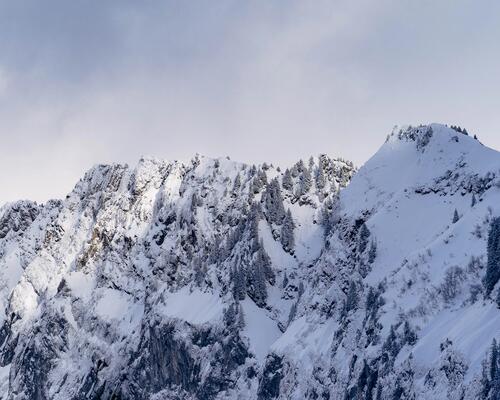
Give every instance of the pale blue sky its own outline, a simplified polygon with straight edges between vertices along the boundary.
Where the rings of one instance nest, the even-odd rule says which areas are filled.
[[[381,144],[394,125],[438,122],[463,125],[489,146],[500,149],[500,3],[496,1],[275,1],[83,1],[0,0],[0,185],[0,202],[21,198],[44,199],[64,196],[91,165],[100,162],[135,162],[143,154],[169,159],[186,159],[198,152],[210,156],[230,156],[234,159],[250,162],[269,161],[284,165],[312,154],[325,153],[363,163]]]

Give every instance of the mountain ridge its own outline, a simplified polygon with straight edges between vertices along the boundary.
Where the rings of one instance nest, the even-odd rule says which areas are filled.
[[[500,213],[500,154],[454,128],[435,124],[394,129],[378,152],[359,170],[351,163],[323,155],[282,170],[266,164],[257,166],[197,156],[185,163],[142,158],[135,168],[120,164],[98,165],[90,169],[66,198],[39,205],[25,200],[0,208],[0,297],[2,314],[0,334],[0,387],[5,399],[42,399],[119,398],[184,399],[237,398],[247,399],[494,398],[499,375],[481,363],[490,357],[493,339],[500,339],[500,313],[494,299],[484,294],[483,283],[487,260],[486,243],[492,222]]]

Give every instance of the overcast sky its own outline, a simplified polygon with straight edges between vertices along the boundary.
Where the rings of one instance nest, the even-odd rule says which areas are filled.
[[[55,197],[63,197],[90,166],[102,162],[126,162],[134,165],[142,154],[168,159],[187,159],[196,153],[250,162],[270,161],[285,166],[300,158],[321,153],[348,158],[360,165],[376,151],[394,125],[439,122],[464,126],[489,146],[500,149],[500,1],[268,1],[176,1],[0,0],[0,203],[24,197],[40,201]]]

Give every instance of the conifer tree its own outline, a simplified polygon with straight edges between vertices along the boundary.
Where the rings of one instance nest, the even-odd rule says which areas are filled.
[[[321,190],[325,187],[326,181],[324,173],[323,164],[320,159],[320,161],[316,175],[316,187],[320,190]]]
[[[311,156],[309,159],[309,169],[312,169],[314,166],[314,157]]]
[[[197,257],[193,260],[194,266],[194,272],[195,282],[197,286],[201,286],[203,282],[204,276],[204,272],[202,269],[201,261],[199,257]]]
[[[452,222],[454,225],[460,218],[457,210],[455,209]]]
[[[379,309],[383,304],[383,300],[380,295],[380,291],[374,289],[370,285],[366,299],[365,303],[366,313],[369,318],[374,319],[375,319],[376,316]]]
[[[258,250],[260,244],[259,237],[259,223],[261,216],[261,212],[260,203],[256,202],[252,202],[250,209],[250,214],[247,223],[249,224],[250,236],[250,240],[252,244],[252,253]]]
[[[356,284],[354,281],[351,281],[348,290],[345,305],[346,312],[348,312],[356,308],[359,300]]]
[[[298,300],[297,301],[293,303],[290,309],[288,319],[288,326],[292,322],[296,315],[297,310],[297,306]]]
[[[471,207],[474,207],[476,205],[477,201],[474,193],[473,193],[471,201]]]
[[[486,273],[483,281],[487,296],[489,296],[495,286],[500,278],[500,217],[496,217],[491,223],[488,237],[487,248],[487,264]]]
[[[301,173],[300,177],[299,186],[299,196],[301,196],[307,193],[310,189],[312,185],[312,179],[310,171],[308,169],[304,168]]]
[[[255,263],[259,264],[262,271],[266,280],[273,286],[275,282],[275,275],[273,269],[272,271],[272,266],[270,258],[265,250],[262,240],[260,242],[259,250],[257,251]]]
[[[368,242],[368,239],[370,235],[370,232],[368,228],[364,222],[363,222],[361,226],[359,231],[358,242],[358,251],[360,254],[365,252],[364,251],[366,250]]]
[[[199,199],[196,193],[193,193],[191,200],[191,202],[190,209],[192,213],[194,213],[196,212],[196,208],[202,205],[202,203],[201,199]]]
[[[282,288],[286,288],[287,286],[289,281],[288,278],[286,271],[284,273],[282,284]]]
[[[282,187],[286,190],[291,191],[293,188],[293,182],[291,174],[289,169],[286,169],[283,175],[282,182]]]
[[[254,193],[255,194],[259,193],[262,188],[267,184],[267,176],[264,170],[260,169],[257,172],[252,184],[252,189]]]
[[[297,162],[296,166],[297,165],[298,172],[301,173],[306,169],[304,161],[301,159]]]
[[[262,200],[264,204],[266,210],[266,214],[267,218],[270,223],[274,223],[278,225],[282,224],[285,213],[281,191],[280,185],[276,177],[268,185],[265,192],[263,193]]]
[[[304,291],[304,285],[302,281],[299,284],[298,290],[298,294],[299,298],[303,295]]]
[[[242,330],[245,326],[244,313],[241,304],[238,304],[238,319],[237,324],[238,330]]]
[[[368,262],[371,264],[375,261],[377,253],[377,245],[375,240],[372,240],[371,243],[368,255]]]
[[[488,400],[488,396],[491,388],[491,384],[489,375],[488,370],[488,363],[486,359],[485,358],[482,362],[481,381],[480,379],[481,387],[481,399],[484,400]]]
[[[417,335],[416,334],[411,327],[408,321],[405,321],[403,329],[403,336],[404,342],[412,346],[416,343],[417,339]]]
[[[259,263],[255,263],[252,270],[252,284],[251,288],[253,289],[251,294],[253,295],[253,299],[257,306],[261,307],[265,306],[267,298],[267,292],[265,280],[265,275],[262,267]]]
[[[237,311],[236,307],[234,303],[232,303],[225,311],[223,317],[224,315],[224,320],[226,327],[231,328],[235,324],[237,315]]]
[[[235,300],[239,298],[239,290],[237,282],[237,269],[238,268],[234,267],[231,269],[230,276],[231,280],[233,284],[233,297]]]
[[[483,360],[482,364],[481,391],[481,398],[487,400],[495,400],[500,399],[500,348],[495,339],[493,339],[488,359]]]
[[[294,232],[295,225],[293,219],[290,209],[288,209],[283,220],[281,232],[281,242],[285,251],[292,253],[294,249],[295,245]]]
[[[241,180],[239,172],[236,176],[233,186],[233,195],[236,195],[240,189],[241,185]]]
[[[390,333],[389,334],[387,338],[382,347],[382,351],[387,353],[388,354],[393,357],[396,357],[400,350],[399,346],[397,342],[397,336],[395,331],[394,326],[391,325]]]
[[[493,382],[500,371],[498,369],[499,357],[497,344],[496,339],[493,339],[491,347],[490,356],[490,377]]]
[[[233,286],[233,296],[236,301],[244,300],[245,298],[246,291],[245,278],[245,274],[244,270],[239,266],[234,267],[232,272]]]

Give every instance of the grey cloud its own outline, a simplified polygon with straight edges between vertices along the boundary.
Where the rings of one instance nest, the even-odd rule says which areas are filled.
[[[251,162],[273,161],[284,165],[300,157],[322,152],[349,158],[360,164],[376,150],[395,123],[443,122],[464,125],[490,146],[500,148],[500,139],[495,129],[500,101],[499,63],[500,5],[492,0],[479,6],[472,2],[334,1],[246,2],[233,0],[181,2],[177,1],[28,1],[0,1],[0,165],[1,201],[23,198],[44,199],[63,196],[89,166],[98,162],[134,162],[143,154],[171,159],[186,158],[197,152],[212,156],[229,155],[235,159]]]

